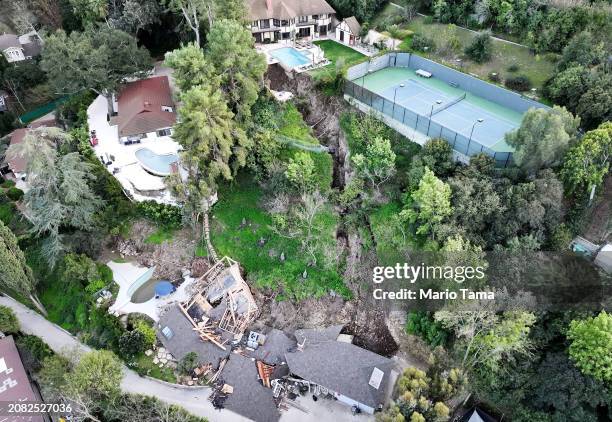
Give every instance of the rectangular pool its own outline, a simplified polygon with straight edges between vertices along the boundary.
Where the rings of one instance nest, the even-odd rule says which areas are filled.
[[[270,51],[270,55],[278,60],[288,67],[293,68],[310,63],[311,59],[309,58],[303,53],[291,47],[286,47]]]

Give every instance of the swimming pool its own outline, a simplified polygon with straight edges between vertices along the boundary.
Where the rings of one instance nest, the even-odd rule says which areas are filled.
[[[135,153],[136,157],[139,161],[145,170],[159,176],[169,176],[172,172],[172,164],[176,163],[179,158],[177,154],[157,154],[147,148],[140,148]]]
[[[285,47],[283,48],[277,49],[270,52],[270,55],[289,67],[292,68],[307,64],[311,62],[311,59],[301,52],[291,47]]]

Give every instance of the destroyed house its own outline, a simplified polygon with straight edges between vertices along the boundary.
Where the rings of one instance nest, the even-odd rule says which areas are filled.
[[[384,404],[387,393],[392,386],[392,371],[395,364],[389,359],[359,347],[351,343],[336,340],[339,333],[338,326],[322,330],[296,330],[296,338],[298,342],[298,349],[285,355],[291,376],[301,379],[316,391],[332,394],[338,401],[351,406],[356,406],[363,412],[371,414]],[[331,339],[336,332],[336,339]]]
[[[158,328],[159,338],[172,355],[180,359],[190,352],[198,353],[200,363],[205,364],[210,363],[214,369],[219,368],[220,362],[228,356],[232,347],[232,342],[239,340],[247,326],[255,317],[258,309],[248,286],[241,277],[238,263],[225,256],[206,272],[193,287],[193,294],[187,302],[171,305],[161,312]]]
[[[256,360],[233,352],[226,363],[220,376],[221,382],[230,387],[231,393],[227,394],[221,406],[257,422],[275,422],[279,420],[280,414],[273,396],[273,390],[262,385],[258,378],[258,370]]]

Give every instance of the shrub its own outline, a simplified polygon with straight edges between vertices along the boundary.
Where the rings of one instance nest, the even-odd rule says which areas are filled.
[[[155,331],[153,327],[143,320],[137,320],[134,326],[135,330],[139,331],[143,335],[145,342],[147,348],[151,348],[155,344],[157,339]]]
[[[126,357],[131,357],[136,355],[145,351],[148,347],[145,336],[141,331],[133,330],[123,333],[119,339],[118,347],[121,354]]]
[[[423,20],[423,23],[429,25],[434,23],[434,18],[431,16],[425,16]]]
[[[104,288],[106,286],[106,282],[105,281],[101,279],[97,279],[90,282],[85,288],[86,293],[90,295],[92,295]]]
[[[527,76],[523,75],[517,75],[519,76],[510,77],[505,80],[505,86],[513,90],[519,91],[523,92],[529,90],[531,87],[531,82]]]
[[[4,180],[1,185],[4,188],[10,188],[15,186],[15,182],[12,180],[6,179],[8,180]]]
[[[19,337],[16,341],[17,346],[27,350],[37,361],[42,362],[44,359],[53,355],[53,351],[49,347],[43,340],[36,336],[32,335],[24,335]]]
[[[514,63],[512,64],[510,64],[507,68],[508,72],[513,72],[511,73],[517,72],[520,68],[520,66],[518,64]]]
[[[466,47],[464,51],[467,56],[474,61],[478,63],[483,63],[489,61],[491,57],[492,53],[492,42],[489,33],[485,32],[479,34],[475,37],[470,45]]]
[[[19,329],[19,323],[12,309],[8,307],[0,305],[0,331],[6,334],[18,333]]]
[[[20,200],[23,197],[24,193],[23,191],[15,187],[8,188],[7,195],[11,200],[16,201]]]
[[[413,312],[409,312],[407,316],[406,328],[406,332],[420,337],[433,347],[443,345],[445,344],[448,338],[448,332],[443,328],[441,324],[433,319],[430,313],[421,311],[417,311]]]
[[[160,204],[154,201],[146,201],[138,204],[138,210],[142,212],[146,218],[147,218],[158,224],[162,225],[169,228],[179,228],[182,224],[182,214],[180,208],[169,204]]]
[[[199,359],[197,353],[193,352],[189,352],[179,361],[178,365],[178,369],[181,374],[186,375],[190,374],[199,364]]]
[[[414,50],[419,51],[431,51],[435,50],[436,45],[433,39],[427,37],[420,34],[415,34],[412,39],[411,45]]]

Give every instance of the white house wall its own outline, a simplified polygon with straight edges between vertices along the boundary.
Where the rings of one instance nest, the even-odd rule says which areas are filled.
[[[370,407],[343,395],[342,395],[338,393],[334,393],[334,395],[338,400],[339,401],[349,406],[357,406],[361,411],[365,413],[372,414],[374,413],[374,408]]]

